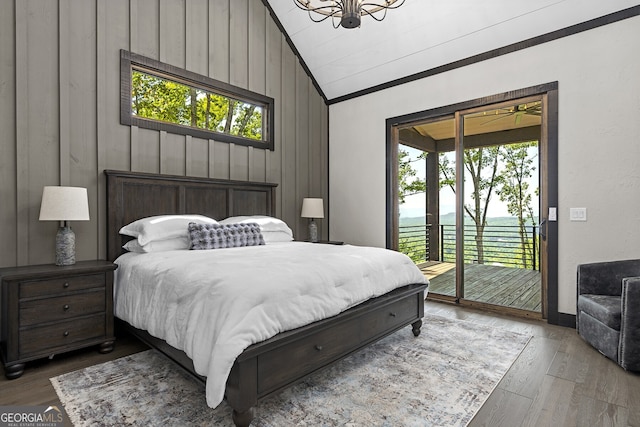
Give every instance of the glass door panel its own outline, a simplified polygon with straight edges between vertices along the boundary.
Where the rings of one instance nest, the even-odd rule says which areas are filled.
[[[529,100],[528,102],[516,101],[511,104],[488,107],[463,114],[463,156],[464,190],[462,204],[464,211],[464,222],[462,230],[464,269],[463,298],[467,300],[531,311],[541,312],[538,229],[539,219],[539,161],[538,148],[541,137],[541,120],[542,104],[540,100]]]
[[[456,228],[455,127],[454,116],[448,116],[419,123],[400,129],[398,150],[399,218],[398,249],[412,258],[430,281],[429,293],[456,298]]]

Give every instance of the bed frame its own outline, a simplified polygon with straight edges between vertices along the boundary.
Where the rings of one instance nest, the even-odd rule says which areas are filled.
[[[258,400],[281,390],[398,330],[410,324],[414,335],[419,335],[424,313],[423,303],[426,284],[415,284],[402,287],[354,307],[336,316],[316,322],[294,330],[281,333],[267,340],[248,347],[236,360],[227,381],[225,396],[233,411],[233,419],[236,426],[250,426]],[[142,217],[164,214],[202,214],[218,219],[236,215],[275,215],[275,189],[278,184],[233,181],[106,170],[107,182],[107,252],[109,260],[115,260],[123,251],[122,246],[128,238],[118,234],[122,226]],[[164,341],[122,322],[130,332],[152,347],[160,351],[201,381],[206,380],[195,372],[192,362],[185,353],[170,346]]]

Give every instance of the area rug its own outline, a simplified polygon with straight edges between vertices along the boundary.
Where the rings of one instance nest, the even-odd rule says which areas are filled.
[[[421,336],[414,338],[409,326],[277,395],[259,402],[252,426],[272,427],[295,426],[466,426],[531,338],[524,335],[469,322],[425,315]],[[214,410],[206,406],[204,387],[155,350],[149,350],[52,378],[52,383],[70,419],[75,426],[164,426],[169,425],[192,426],[233,426],[230,407],[224,402]]]

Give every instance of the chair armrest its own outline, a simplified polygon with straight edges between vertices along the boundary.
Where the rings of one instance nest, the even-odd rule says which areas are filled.
[[[622,311],[619,348],[619,363],[624,369],[634,371],[640,371],[640,277],[630,277],[622,280]]]
[[[578,295],[585,294],[612,295],[621,296],[622,282],[622,278],[640,276],[640,259],[633,259],[631,260],[625,260],[584,264],[578,265],[577,274],[577,279]]]

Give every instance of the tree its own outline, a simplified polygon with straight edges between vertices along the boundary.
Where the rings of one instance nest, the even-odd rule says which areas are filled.
[[[133,69],[132,76],[132,114],[146,118],[240,136],[261,141],[263,132],[263,108],[257,105],[233,99],[225,96],[142,72]]]
[[[500,146],[490,146],[464,150],[464,166],[468,173],[473,188],[471,194],[472,204],[464,203],[464,210],[474,222],[476,230],[475,240],[477,255],[477,263],[484,264],[484,230],[487,224],[487,217],[488,207],[494,191],[501,181],[501,177],[498,173]],[[441,154],[439,158],[440,168],[440,186],[448,185],[455,194],[455,170],[445,155]]]
[[[528,261],[533,258],[533,243],[527,239],[526,228],[526,223],[529,219],[535,226],[535,218],[533,213],[532,200],[527,179],[532,176],[533,167],[533,163],[536,156],[530,156],[528,148],[537,146],[537,141],[523,143],[513,144],[505,146],[501,153],[501,160],[504,165],[504,170],[502,173],[502,184],[498,192],[499,196],[502,201],[507,203],[507,208],[509,213],[518,219],[519,232],[522,250],[522,260],[524,268],[528,268]]]
[[[411,163],[426,159],[427,152],[423,152],[415,159],[411,159],[408,151],[399,148],[398,153],[398,184],[399,182],[398,194],[399,204],[403,204],[407,196],[426,192],[426,180],[423,178],[416,178],[417,174]]]

